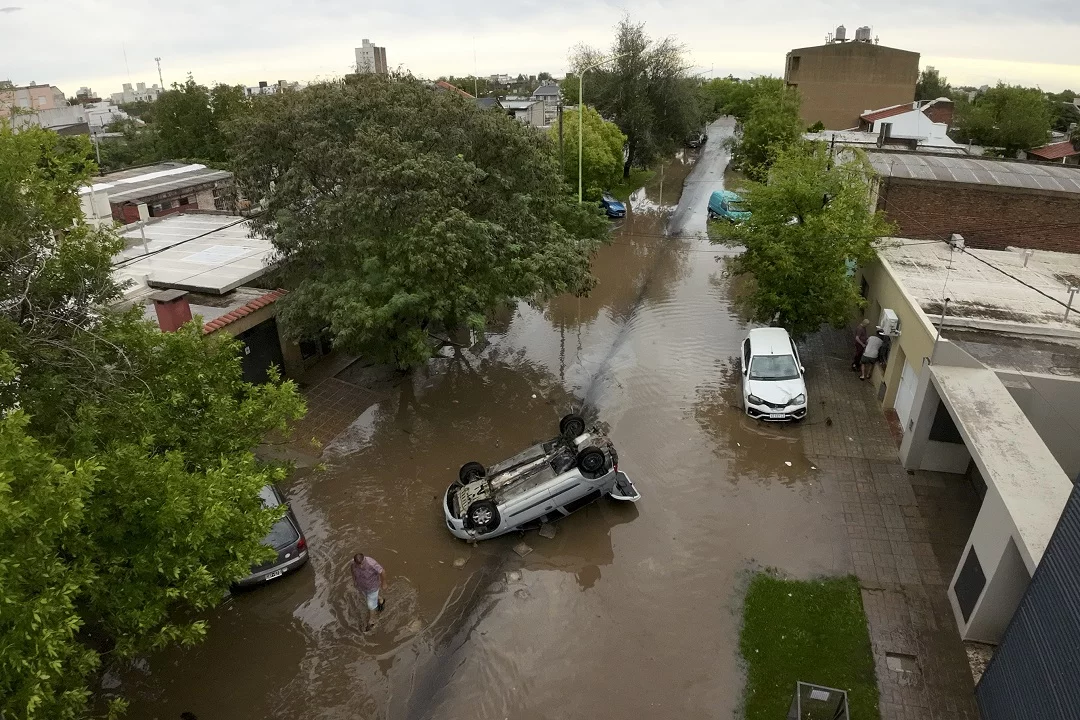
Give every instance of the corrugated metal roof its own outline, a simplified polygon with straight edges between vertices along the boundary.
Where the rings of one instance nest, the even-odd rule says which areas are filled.
[[[1080,685],[1077,681],[1077,660],[1080,643],[1080,500],[1080,486],[1076,486],[1059,520],[1052,539],[990,663],[976,688],[976,697],[980,714],[985,720],[1017,720],[1076,717],[1080,701]]]
[[[938,156],[904,153],[868,152],[867,156],[875,170],[884,177],[1000,186],[1073,193],[1080,194],[1080,166],[1055,166],[1003,160],[990,160],[965,156]]]
[[[181,190],[187,188],[231,178],[233,173],[222,170],[215,170],[208,168],[201,168],[188,173],[176,174],[115,186],[116,190],[109,192],[109,203],[119,203],[127,201],[134,201],[154,196],[174,190]]]

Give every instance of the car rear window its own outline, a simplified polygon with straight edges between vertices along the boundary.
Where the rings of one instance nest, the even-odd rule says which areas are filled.
[[[798,369],[793,357],[789,355],[778,355],[774,356],[760,355],[753,358],[750,369],[749,378],[756,380],[792,380],[800,377]]]
[[[281,548],[293,544],[299,539],[299,535],[286,515],[276,522],[262,543],[275,548]]]

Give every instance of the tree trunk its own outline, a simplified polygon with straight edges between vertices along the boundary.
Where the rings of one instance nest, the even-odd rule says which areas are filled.
[[[632,136],[628,141],[627,146],[627,158],[624,164],[624,179],[629,178],[630,173],[635,157],[635,153],[636,141]]]

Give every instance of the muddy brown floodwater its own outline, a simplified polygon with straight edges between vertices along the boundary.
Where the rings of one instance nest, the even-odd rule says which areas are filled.
[[[326,468],[300,471],[285,490],[310,539],[311,563],[292,577],[231,599],[211,615],[209,637],[194,649],[168,651],[106,676],[106,687],[128,694],[131,718],[178,718],[184,710],[199,718],[511,718],[730,717],[738,706],[743,680],[737,659],[739,604],[748,567],[776,564],[793,573],[810,573],[831,567],[830,543],[815,541],[836,532],[820,513],[807,517],[806,508],[821,488],[810,479],[805,452],[792,432],[748,422],[739,409],[737,373],[731,367],[747,327],[731,305],[731,288],[718,252],[704,237],[708,194],[723,185],[731,123],[720,120],[702,151],[683,153],[665,168],[662,207],[657,177],[632,199],[632,210],[595,259],[596,288],[588,298],[563,297],[538,308],[522,303],[505,323],[460,357],[439,358],[409,381],[386,389],[321,451]],[[554,539],[524,535],[533,552],[522,559],[512,551],[517,534],[471,546],[452,537],[444,526],[439,498],[465,461],[492,463],[555,431],[560,415],[583,404],[611,427],[621,464],[644,496],[637,505],[602,500],[559,523]],[[378,559],[388,571],[387,607],[373,632],[361,632],[359,598],[350,581],[349,557],[360,550]]]

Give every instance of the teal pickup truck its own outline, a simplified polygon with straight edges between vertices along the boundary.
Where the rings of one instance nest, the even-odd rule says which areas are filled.
[[[733,223],[741,222],[749,218],[751,213],[743,209],[742,200],[736,193],[725,190],[720,190],[712,193],[708,205],[708,211],[709,219],[726,219]]]

